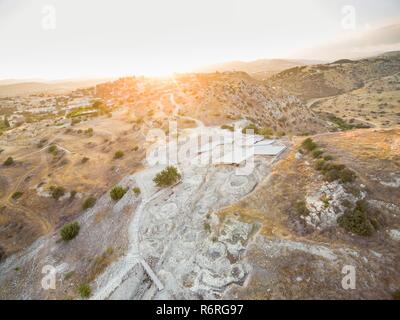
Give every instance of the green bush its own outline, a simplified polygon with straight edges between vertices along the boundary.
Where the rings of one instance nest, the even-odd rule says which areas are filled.
[[[316,161],[315,164],[315,168],[317,171],[321,171],[324,170],[324,169],[326,165],[326,161],[324,159],[320,159]]]
[[[308,216],[310,213],[309,209],[307,208],[306,203],[305,201],[298,201],[295,206],[295,210],[297,214],[297,215],[302,216]]]
[[[23,194],[22,192],[18,191],[16,192],[14,192],[12,196],[13,201],[14,200],[18,200]]]
[[[264,138],[269,139],[274,133],[272,129],[268,128],[264,128],[266,127],[259,129],[257,134],[260,135],[264,136]]]
[[[221,129],[226,130],[228,130],[232,132],[234,131],[234,127],[229,125],[223,125],[222,124]]]
[[[52,154],[53,156],[57,155],[58,151],[58,150],[56,145],[51,145],[48,149],[48,153]]]
[[[316,149],[317,148],[317,144],[310,138],[307,138],[307,139],[303,141],[302,146],[304,149],[310,152]]]
[[[246,135],[248,130],[253,130],[254,134],[257,135],[261,135],[265,137],[267,139],[271,137],[274,133],[272,129],[264,127],[265,128],[259,128],[255,125],[253,124],[251,124],[242,129],[242,133]]]
[[[338,180],[343,183],[350,183],[355,181],[357,176],[356,176],[355,172],[349,169],[345,166],[341,164],[336,164],[328,163],[323,166],[322,170],[324,173],[325,178],[328,182],[332,182]]]
[[[323,152],[323,151],[319,149],[315,149],[312,153],[313,158],[320,158],[322,156]]]
[[[84,133],[90,137],[93,136],[94,131],[93,128],[89,128],[85,130]]]
[[[365,201],[359,201],[353,211],[349,210],[337,220],[339,226],[349,232],[362,236],[371,236],[375,231],[378,227],[378,223],[374,220],[368,217],[368,209]]]
[[[356,177],[356,176],[355,172],[349,169],[346,168],[340,171],[340,181],[343,183],[350,183],[355,181]]]
[[[398,290],[392,294],[394,300],[400,300],[400,290]]]
[[[256,125],[252,124],[249,125],[242,129],[242,133],[245,134],[247,134],[247,131],[253,130],[254,134],[259,134],[259,129]]]
[[[178,171],[176,167],[172,166],[170,166],[165,169],[156,175],[156,176],[153,180],[159,188],[160,187],[167,187],[172,185],[176,183],[181,179],[181,175]]]
[[[83,204],[82,207],[85,210],[91,208],[95,205],[96,201],[96,198],[92,197],[90,197],[86,199]]]
[[[12,157],[8,157],[4,162],[3,165],[6,166],[11,166],[14,162],[14,161]]]
[[[332,161],[333,159],[334,158],[330,155],[326,155],[322,158],[326,161]]]
[[[55,186],[51,186],[50,189],[51,194],[54,199],[57,200],[63,196],[65,195],[65,189],[63,187]]]
[[[80,230],[80,226],[78,222],[73,222],[68,224],[67,224],[61,229],[60,234],[63,241],[69,241],[75,238],[78,234]]]
[[[345,121],[344,120],[333,115],[331,115],[328,117],[329,121],[330,121],[336,125],[340,130],[345,131],[353,129],[354,127],[353,125],[349,124]]]
[[[120,150],[116,152],[115,151],[114,158],[115,159],[119,159],[123,157],[124,156],[124,152]]]
[[[82,299],[86,299],[89,298],[92,292],[90,285],[86,284],[81,284],[78,289],[80,295]]]
[[[136,195],[139,195],[141,193],[141,189],[139,187],[135,187],[134,186],[133,191]]]
[[[128,189],[129,188],[124,188],[120,186],[115,186],[110,192],[110,196],[114,201],[118,201],[119,200],[124,196]]]

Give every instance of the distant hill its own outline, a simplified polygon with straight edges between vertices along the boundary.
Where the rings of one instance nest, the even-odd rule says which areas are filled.
[[[89,87],[111,80],[109,79],[101,78],[103,79],[64,80],[47,81],[17,80],[0,80],[0,97],[14,96],[36,94],[42,93],[59,94],[64,94],[75,90],[81,88]]]
[[[287,69],[299,66],[309,65],[321,63],[323,61],[307,60],[276,59],[262,59],[248,62],[239,61],[235,61],[207,66],[206,66],[195,71],[202,73],[219,72],[239,71],[244,72],[259,80],[264,80],[275,74]]]
[[[345,59],[339,60],[333,63],[308,66],[298,66],[281,72],[271,77],[268,81],[271,85],[281,87],[298,96],[306,100],[333,96],[359,89],[365,86],[368,82],[396,74],[400,71],[400,51],[395,52],[390,52],[373,57],[359,60],[351,60]]]

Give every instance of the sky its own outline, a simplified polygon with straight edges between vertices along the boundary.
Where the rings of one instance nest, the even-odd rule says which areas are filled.
[[[165,75],[177,72],[186,72],[205,65],[236,60],[248,61],[263,58],[305,58],[318,60],[350,57],[388,50],[400,49],[400,0],[194,0],[0,0],[0,79],[32,78],[55,79],[100,77],[134,75]]]

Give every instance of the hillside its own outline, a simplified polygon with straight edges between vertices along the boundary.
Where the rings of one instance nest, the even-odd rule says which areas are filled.
[[[341,95],[322,99],[318,99],[310,104],[313,110],[322,114],[332,114],[350,124],[360,123],[372,127],[380,127],[387,128],[393,126],[400,125],[400,72],[396,74],[367,82],[363,87]]]
[[[320,65],[306,66],[302,66],[289,69],[275,75],[268,81],[271,85],[282,87],[301,98],[305,100],[333,96],[349,92],[364,87],[368,82],[396,74],[400,71],[400,52],[389,53],[370,58],[359,60],[354,60],[343,59],[333,63]]]
[[[109,79],[92,79],[90,80],[60,80],[47,82],[43,81],[26,82],[18,80],[4,80],[2,83],[0,80],[0,97],[4,97],[23,96],[34,94],[63,94],[71,92],[78,89],[83,88],[90,87],[103,82],[107,81]]]
[[[212,65],[201,68],[195,71],[202,73],[225,72],[241,71],[247,73],[256,79],[260,80],[264,80],[275,74],[287,69],[293,68],[299,66],[310,65],[314,64],[321,63],[320,61],[308,60],[280,59],[260,59],[253,61],[246,62],[240,61],[235,61],[224,63]]]
[[[242,72],[228,72],[226,73],[196,74],[177,75],[175,79],[155,82],[151,82],[145,79],[129,78],[96,87],[99,96],[105,99],[119,99],[121,103],[125,101],[131,101],[135,107],[133,108],[138,117],[142,117],[148,113],[154,114],[158,122],[165,122],[166,117],[173,115],[175,101],[179,106],[179,114],[198,119],[209,125],[222,125],[240,119],[245,119],[260,127],[267,127],[275,134],[317,132],[325,130],[324,124],[311,112],[309,108],[293,95],[288,94],[285,90],[274,88],[261,81],[255,80],[247,74]],[[167,108],[160,113],[160,101]],[[129,88],[129,95],[124,88]],[[171,93],[174,97],[174,101],[171,100]]]

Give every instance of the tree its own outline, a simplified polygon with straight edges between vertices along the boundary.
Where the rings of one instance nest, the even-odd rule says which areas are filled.
[[[69,241],[73,239],[78,235],[80,230],[80,226],[78,222],[74,222],[66,225],[61,229],[60,234],[63,241]]]
[[[181,179],[181,175],[178,171],[176,167],[172,166],[168,166],[168,167],[156,175],[156,176],[153,180],[159,188],[160,187],[167,187],[172,185],[176,183]]]
[[[114,201],[118,201],[119,200],[124,196],[128,189],[129,188],[124,188],[120,186],[115,186],[110,192],[110,196]]]
[[[4,162],[3,165],[6,166],[11,166],[14,162],[14,161],[12,157],[8,157]]]

